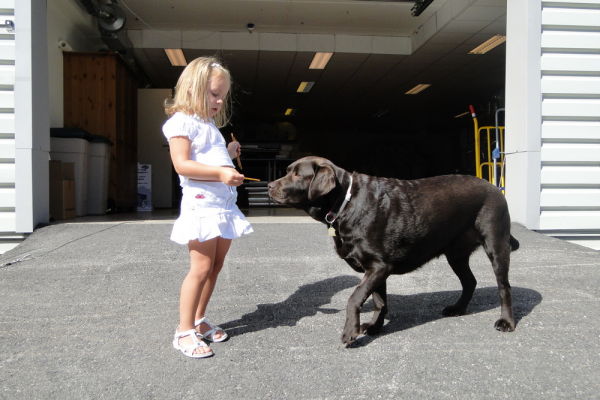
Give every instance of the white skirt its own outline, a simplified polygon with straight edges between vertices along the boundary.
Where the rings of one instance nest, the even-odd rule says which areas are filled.
[[[234,239],[253,232],[252,227],[235,203],[237,196],[235,188],[231,188],[231,195],[225,198],[213,196],[208,191],[188,190],[184,187],[180,215],[174,224],[170,239],[175,242],[183,245],[192,240],[205,241],[218,237],[226,239]]]

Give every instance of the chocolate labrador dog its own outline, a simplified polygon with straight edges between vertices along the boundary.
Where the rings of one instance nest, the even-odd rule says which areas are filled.
[[[475,290],[476,280],[469,266],[471,252],[482,245],[492,264],[498,285],[502,316],[494,323],[497,330],[506,332],[515,330],[510,285],[508,279],[510,253],[520,245],[510,234],[510,218],[505,198],[496,187],[483,180],[471,176],[451,175],[413,180],[402,180],[370,176],[354,172],[349,172],[320,157],[304,157],[289,165],[285,176],[268,184],[269,194],[276,202],[305,210],[313,218],[328,225],[338,254],[356,271],[364,273],[363,278],[348,300],[346,320],[341,340],[348,346],[361,334],[372,334],[381,330],[387,310],[386,299],[386,279],[392,274],[404,274],[417,269],[430,260],[443,254],[462,284],[462,294],[456,303],[445,308],[442,313],[447,316],[455,316],[464,314]],[[360,325],[360,308],[370,295],[373,299],[375,310],[371,322]]]

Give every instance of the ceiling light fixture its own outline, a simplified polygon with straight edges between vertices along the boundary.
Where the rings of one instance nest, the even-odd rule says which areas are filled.
[[[417,85],[405,93],[406,94],[410,95],[414,95],[419,93],[423,91],[431,86],[431,84],[419,84]]]
[[[309,66],[309,69],[325,69],[325,68],[333,54],[332,52],[316,52]]]
[[[297,92],[300,93],[308,93],[312,88],[315,82],[310,82],[304,81],[302,82],[301,82],[297,89]]]
[[[291,108],[287,108],[284,113],[285,116],[291,116],[295,114],[295,109]]]
[[[181,49],[166,49],[164,50],[172,66],[187,66],[187,62],[183,52]]]
[[[495,35],[481,44],[475,48],[468,52],[468,54],[477,54],[479,55],[484,54],[506,41],[506,36],[497,34],[499,35]]]

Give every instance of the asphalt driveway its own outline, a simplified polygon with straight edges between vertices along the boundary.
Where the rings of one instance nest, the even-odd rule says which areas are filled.
[[[443,319],[440,311],[459,296],[461,286],[443,257],[413,273],[388,279],[390,313],[382,334],[363,338],[355,348],[345,348],[340,341],[347,298],[361,277],[336,256],[325,226],[304,218],[256,217],[252,221],[256,233],[234,242],[208,311],[210,318],[228,331],[232,339],[212,346],[217,356],[202,360],[187,359],[171,348],[171,337],[177,321],[178,289],[187,267],[187,250],[168,240],[172,219],[90,221],[55,224],[37,230],[24,243],[0,257],[0,399],[388,399],[599,399],[600,387],[600,253],[532,232],[514,224],[513,233],[522,246],[513,254],[510,277],[518,326],[514,333],[499,333],[492,327],[500,312],[492,267],[481,250],[474,254],[471,265],[479,284],[466,316]]]

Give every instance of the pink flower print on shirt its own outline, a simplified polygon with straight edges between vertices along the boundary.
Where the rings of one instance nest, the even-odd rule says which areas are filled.
[[[206,197],[202,194],[198,194],[194,196],[196,197],[194,198],[199,199],[203,199]]]

